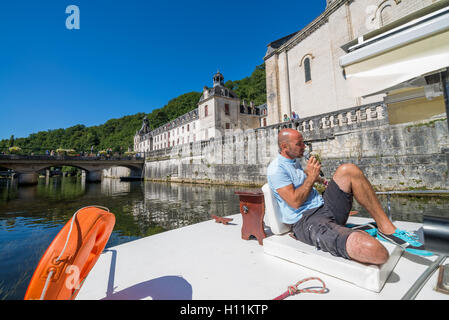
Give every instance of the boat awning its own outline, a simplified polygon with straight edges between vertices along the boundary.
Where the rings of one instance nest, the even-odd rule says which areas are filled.
[[[447,7],[417,19],[365,41],[361,39],[359,43],[348,49],[349,53],[340,58],[340,65],[344,70],[345,76],[353,96],[362,97],[389,91],[392,88],[396,88],[401,84],[418,77],[436,72],[449,66],[449,7]]]

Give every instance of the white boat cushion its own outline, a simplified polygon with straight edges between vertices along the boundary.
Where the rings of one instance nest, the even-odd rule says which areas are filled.
[[[402,253],[402,249],[390,243],[381,242],[386,248],[390,255],[386,263],[380,266],[363,264],[355,261],[333,256],[329,253],[318,250],[315,247],[294,239],[288,235],[273,235],[263,240],[264,253],[295,263],[303,267],[314,270],[351,283],[371,291],[380,292],[399,259]],[[366,218],[357,218],[350,216],[347,223],[363,224],[373,220]]]
[[[278,235],[286,233],[290,231],[291,229],[290,225],[284,224],[281,219],[281,214],[279,206],[276,199],[273,194],[271,189],[267,183],[262,186],[262,190],[264,194],[265,208],[264,222],[266,226],[269,226],[273,234],[277,234]]]

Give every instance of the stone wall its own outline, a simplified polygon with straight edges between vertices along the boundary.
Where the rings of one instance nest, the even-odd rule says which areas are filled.
[[[361,123],[360,109],[348,112],[342,122],[341,115],[325,115],[321,118],[305,119],[295,123],[285,123],[274,126],[219,136],[214,139],[192,143],[150,154],[145,169],[145,179],[207,183],[253,185],[262,186],[266,181],[266,169],[271,160],[278,155],[277,134],[280,129],[288,126],[302,131],[306,141],[310,143],[312,152],[320,155],[323,162],[323,171],[328,179],[340,164],[347,162],[360,166],[377,190],[407,190],[411,188],[442,189],[449,189],[447,155],[444,151],[449,149],[447,121],[444,114],[425,121],[394,125],[389,125],[387,120],[380,117]],[[368,106],[365,111],[376,110]],[[337,118],[339,125],[332,125]],[[351,119],[358,119],[351,123]]]
[[[447,123],[446,118],[439,118],[431,120],[390,126],[386,125],[376,128],[364,129],[335,136],[334,139],[323,142],[318,142],[313,145],[315,152],[323,156],[323,171],[327,177],[342,163],[349,162],[358,165],[366,174],[378,190],[442,189],[449,189],[447,154],[444,152],[449,146]]]

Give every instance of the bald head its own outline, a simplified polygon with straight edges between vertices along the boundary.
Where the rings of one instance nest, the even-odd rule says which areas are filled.
[[[281,146],[282,143],[287,143],[299,137],[300,135],[302,138],[302,135],[297,131],[293,129],[289,128],[285,128],[280,131],[278,135],[278,143],[279,149],[282,149]]]
[[[279,150],[280,154],[289,158],[297,158],[302,156],[305,148],[303,138],[301,133],[291,128],[285,128],[280,131],[278,135],[278,142]]]

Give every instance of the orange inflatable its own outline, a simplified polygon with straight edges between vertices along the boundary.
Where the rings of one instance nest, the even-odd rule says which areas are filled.
[[[74,300],[84,280],[92,268],[95,264],[107,243],[115,224],[115,215],[99,207],[90,206],[78,210],[57,235],[45,252],[38,265],[32,277],[24,298],[26,300],[44,299],[47,300]]]

